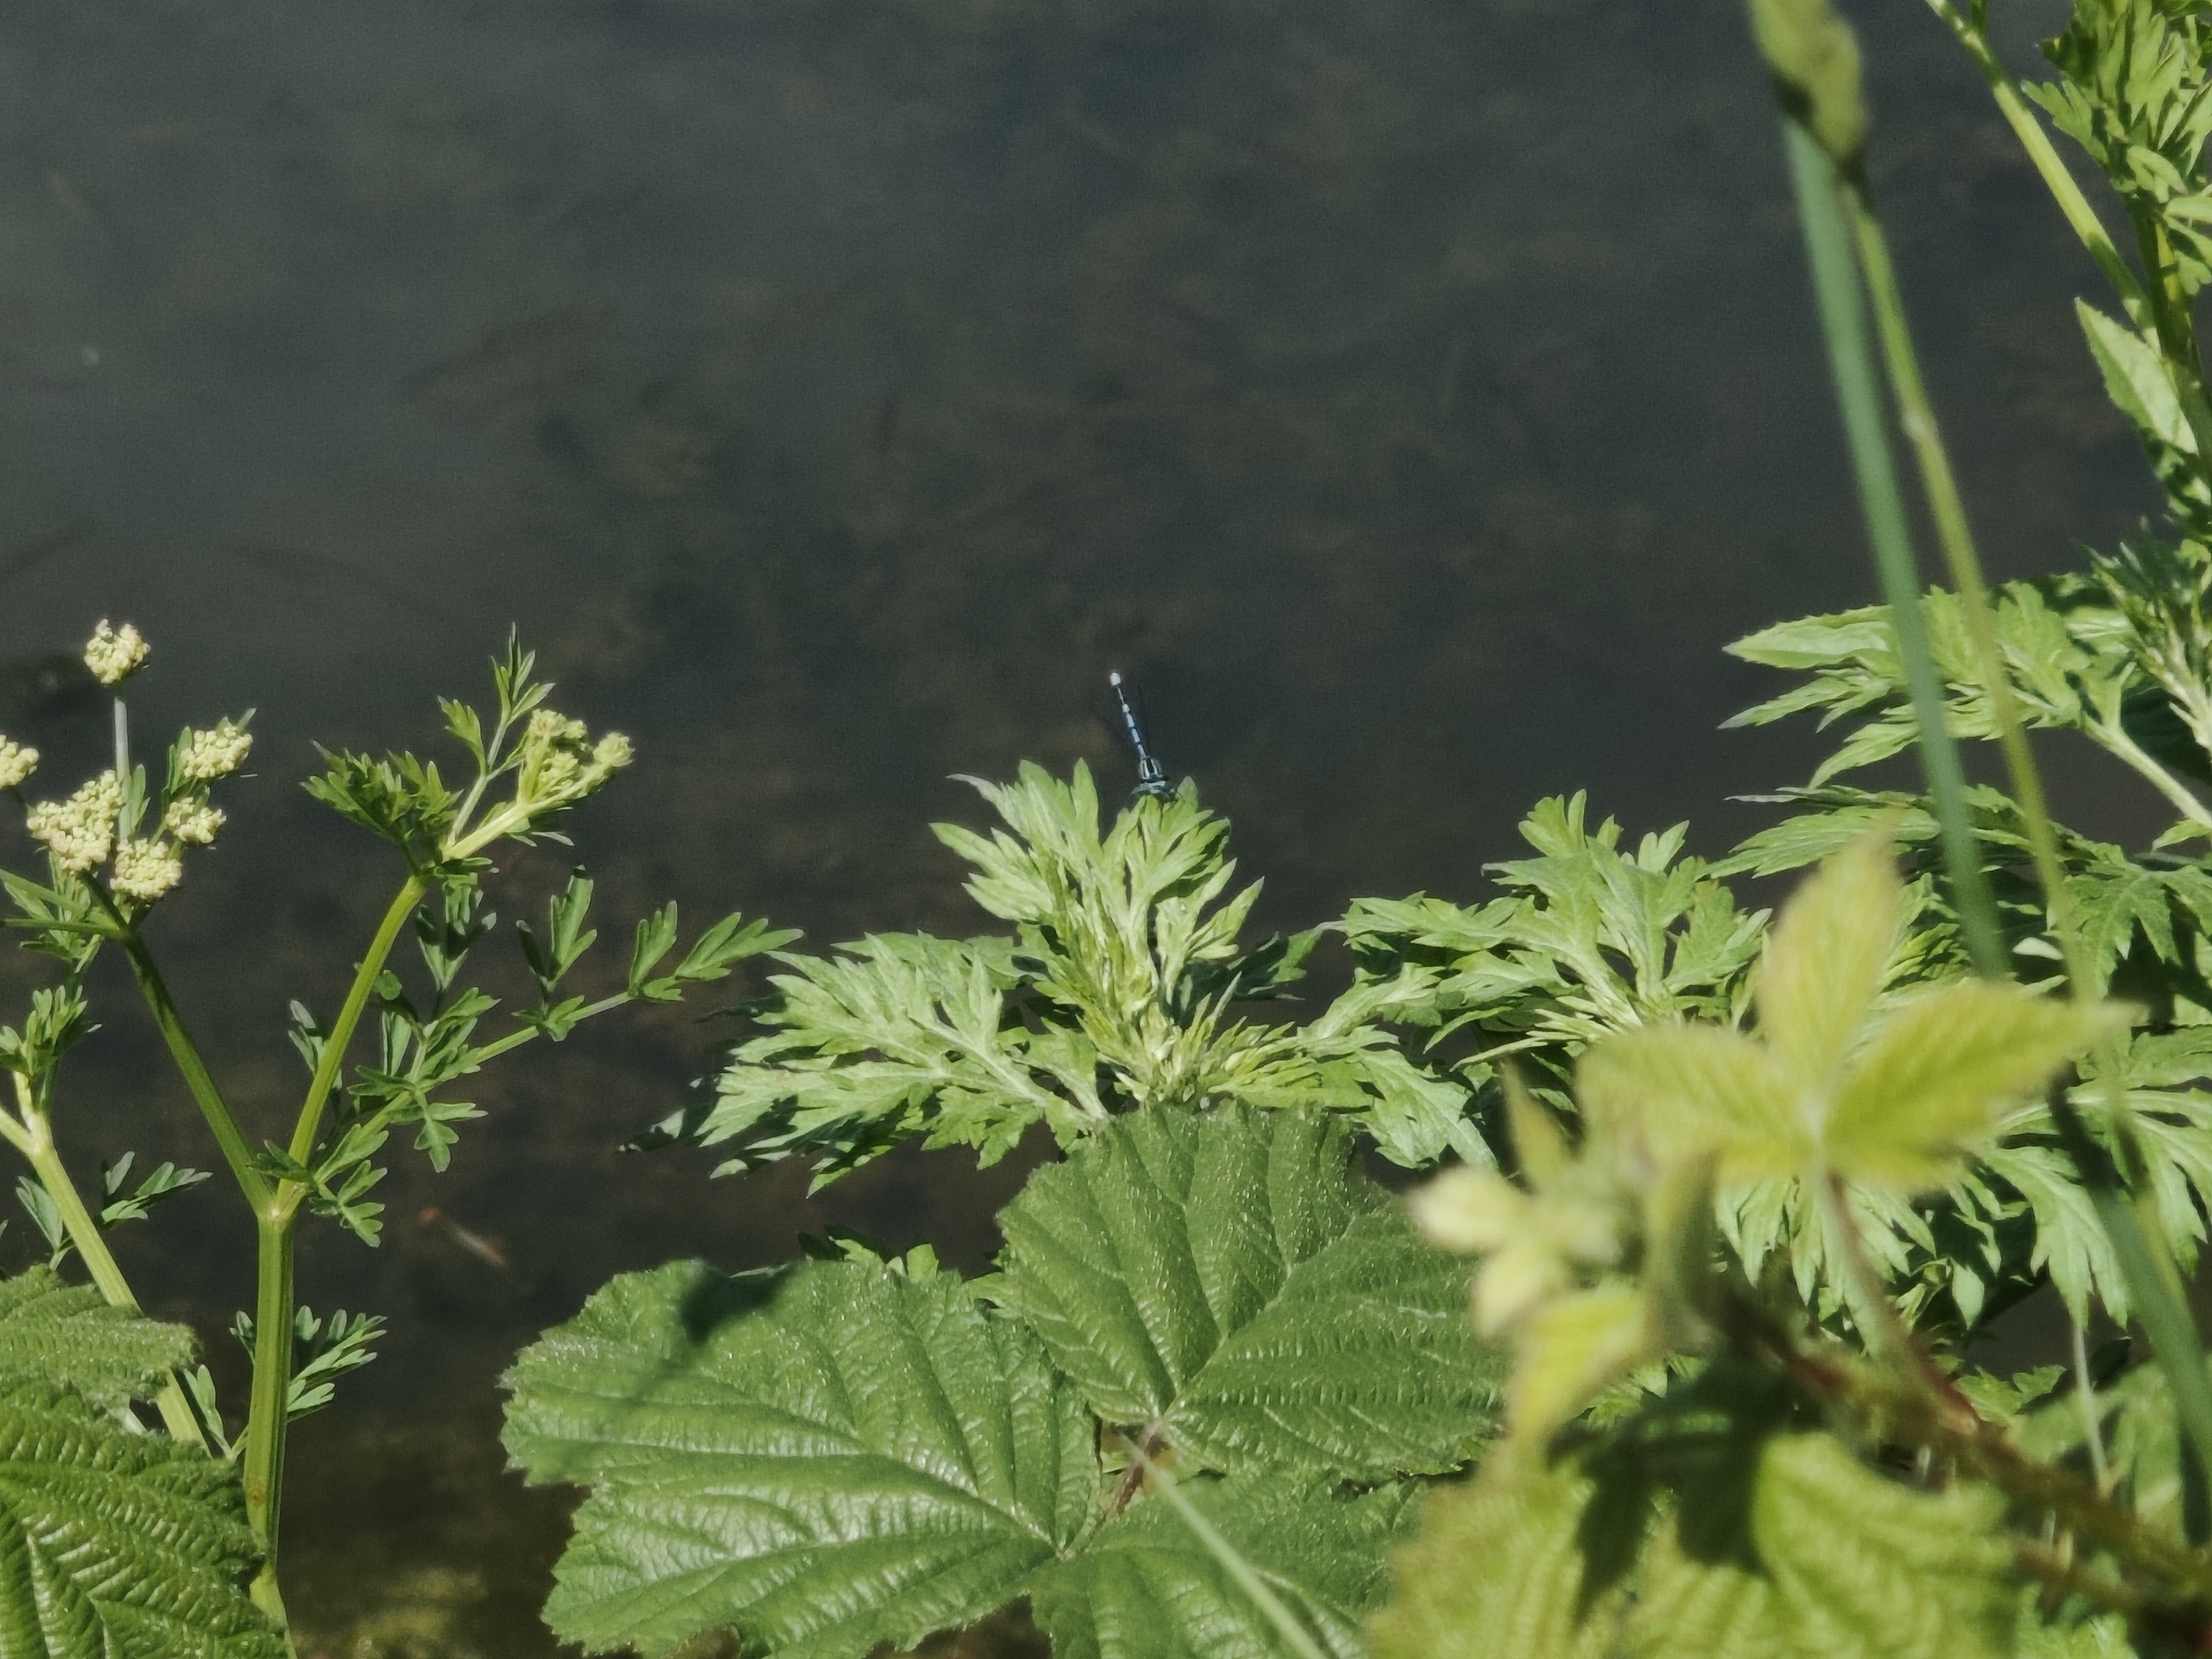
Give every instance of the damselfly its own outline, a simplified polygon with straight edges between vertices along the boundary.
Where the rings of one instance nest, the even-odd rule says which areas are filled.
[[[1117,672],[1109,672],[1109,680],[1127,738],[1137,757],[1139,779],[1133,794],[1164,799],[1172,793],[1164,766],[1150,750],[1137,710],[1132,702],[1122,675]]]

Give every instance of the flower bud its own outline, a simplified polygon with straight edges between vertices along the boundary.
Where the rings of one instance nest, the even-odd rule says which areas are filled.
[[[117,892],[149,904],[160,899],[179,882],[184,870],[180,860],[169,843],[158,840],[133,840],[124,842],[116,851],[111,883]]]
[[[179,772],[185,781],[196,782],[210,782],[232,775],[243,763],[252,744],[252,736],[240,724],[225,716],[213,730],[188,730],[179,758]]]
[[[38,750],[21,745],[9,739],[0,738],[0,788],[14,788],[19,787],[30,777],[36,769],[40,757]]]
[[[113,849],[117,818],[122,805],[122,788],[112,769],[80,787],[65,802],[38,802],[27,815],[27,829],[33,837],[46,845],[63,870],[81,874],[105,862]]]
[[[163,829],[181,843],[202,846],[212,844],[227,818],[223,811],[211,805],[204,793],[179,797],[170,804],[164,816]]]
[[[112,686],[120,684],[143,665],[151,649],[134,625],[127,623],[118,631],[105,618],[98,625],[83,653],[83,660],[101,684]]]

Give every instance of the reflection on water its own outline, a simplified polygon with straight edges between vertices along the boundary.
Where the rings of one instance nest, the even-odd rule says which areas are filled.
[[[1356,891],[1470,891],[1534,795],[1580,783],[1632,824],[1695,816],[1711,844],[1748,823],[1718,797],[1802,775],[1808,734],[1713,732],[1759,685],[1717,648],[1759,623],[1866,595],[1767,109],[1735,0],[398,0],[368,9],[251,0],[16,0],[0,27],[0,722],[48,750],[51,778],[98,763],[105,726],[52,657],[103,614],[138,621],[158,652],[133,710],[145,732],[258,704],[261,777],[159,924],[186,1007],[255,1122],[273,1127],[300,1081],[280,1036],[286,996],[331,1003],[395,872],[292,788],[317,739],[368,747],[428,733],[433,693],[473,694],[510,619],[544,648],[566,708],[637,734],[644,758],[576,823],[611,931],[669,894],[695,921],[739,904],[826,941],[872,927],[978,926],[926,821],[976,810],[948,773],[1006,775],[1022,757],[1128,775],[1099,693],[1110,666],[1146,684],[1158,747],[1233,817],[1244,869],[1269,878],[1262,924],[1314,920]],[[789,1171],[708,1188],[698,1159],[615,1158],[614,1142],[668,1109],[716,1031],[664,1011],[490,1076],[450,1177],[396,1174],[384,1249],[321,1237],[302,1258],[307,1299],[388,1312],[394,1340],[293,1467],[333,1494],[293,1506],[295,1563],[319,1627],[404,1645],[404,1619],[456,1611],[460,1653],[544,1654],[517,1577],[541,1571],[554,1515],[493,1481],[486,1402],[501,1364],[611,1272],[696,1250],[732,1267],[787,1255],[795,1228],[838,1219],[979,1263],[1018,1167],[974,1178],[959,1158],[896,1159],[809,1203]],[[1867,0],[1884,191],[1990,557],[2007,574],[2057,566],[2152,507],[2147,483],[2072,335],[2066,300],[2087,276],[1966,69],[1916,0]],[[64,1084],[75,1146],[209,1160],[121,981],[106,982],[106,1030]],[[241,1297],[244,1231],[211,1183],[127,1241],[127,1264],[211,1332]],[[418,1504],[409,1457],[346,1455],[373,1419],[471,1425]],[[535,908],[562,875],[556,848],[516,861],[501,908]],[[407,1555],[418,1509],[474,1517],[446,1549]],[[404,1607],[340,1605],[388,1565]],[[2013,8],[2022,44],[2063,6]]]

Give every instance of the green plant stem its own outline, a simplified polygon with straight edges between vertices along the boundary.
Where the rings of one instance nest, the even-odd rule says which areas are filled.
[[[281,1626],[285,1617],[276,1577],[283,1474],[294,1349],[295,1226],[308,1189],[299,1182],[277,1182],[265,1203],[256,1206],[257,1285],[252,1387],[241,1461],[250,1522],[264,1551],[264,1562],[253,1586],[253,1597]],[[356,970],[340,1012],[325,1041],[300,1111],[289,1150],[295,1162],[304,1164],[313,1158],[323,1115],[343,1069],[345,1055],[402,927],[429,888],[419,872],[410,872],[396,894]]]
[[[1931,9],[1948,24],[1983,74],[2002,113],[2075,234],[2104,274],[2132,322],[2139,328],[2150,326],[2153,318],[2142,289],[2019,89],[2017,82],[1996,54],[1978,20],[1961,13],[1952,0],[1929,0]]]
[[[341,1009],[325,1042],[300,1111],[288,1151],[294,1161],[305,1165],[313,1156],[323,1113],[343,1066],[346,1052],[400,932],[428,890],[429,883],[420,872],[410,872],[393,897],[356,971]]]
[[[2102,719],[2085,728],[2085,735],[2149,781],[2182,817],[2205,830],[2212,830],[2212,810],[2184,783],[2128,737],[2116,718],[2109,723]]]
[[[1873,348],[1867,336],[1859,282],[1837,167],[1798,121],[1785,118],[1783,127],[1820,312],[1860,499],[1881,583],[1904,665],[1918,732],[1921,760],[1942,832],[1944,854],[1968,951],[1978,971],[1995,977],[2004,972],[2004,955],[1994,906],[1966,809],[1964,777],[1957,748],[1944,719],[1942,694],[1928,643],[1910,532],[1887,436]]]
[[[104,1299],[112,1306],[137,1314],[143,1311],[59,1156],[52,1135],[50,1119],[38,1103],[29,1079],[18,1073],[14,1079],[21,1117],[0,1110],[0,1134],[26,1158],[57,1208],[68,1235]],[[202,1425],[173,1373],[166,1376],[155,1401],[171,1437],[207,1451],[209,1447]]]
[[[2033,861],[2052,909],[2052,926],[2064,939],[2075,939],[2057,844],[2034,763],[2020,720],[1982,570],[1962,500],[1919,368],[1887,240],[1862,185],[1846,185],[1843,196],[1903,432],[1911,446],[1946,564],[1960,596],[2014,793],[2022,810]]]
[[[1884,234],[1858,180],[1844,186],[1845,206],[1884,349],[1884,358],[1903,425],[1914,451],[1950,574],[1959,595],[2015,799],[2020,805],[2047,915],[2075,997],[2088,1001],[2104,994],[2075,921],[2053,823],[2018,714],[1975,544],[1919,366]],[[2212,1379],[2175,1266],[2144,1213],[2152,1200],[2146,1160],[2124,1092],[2118,1048],[2109,1040],[2100,1046],[2096,1070],[2127,1182],[2114,1181],[2062,1089],[2052,1095],[2053,1117],[2112,1246],[2135,1309],[2170,1383],[2182,1428],[2197,1455],[2197,1480],[2212,1467]],[[2142,1196],[2131,1206],[2127,1190]]]
[[[241,1465],[249,1522],[263,1548],[264,1560],[252,1587],[252,1598],[282,1629],[288,1624],[277,1578],[278,1539],[293,1346],[294,1243],[293,1217],[258,1213],[256,1325],[251,1404]]]
[[[1180,1490],[1176,1477],[1133,1440],[1128,1443],[1132,1456],[1151,1478],[1155,1495],[1165,1501],[1185,1526],[1251,1601],[1298,1659],[1328,1659],[1318,1643],[1267,1583],[1256,1569],[1233,1547]]]
[[[94,884],[89,884],[119,928],[118,936],[148,1006],[178,1068],[199,1107],[235,1183],[258,1215],[270,1203],[273,1189],[255,1163],[250,1146],[196,1047],[154,958],[136,929],[124,921],[110,897]]]
[[[1711,1310],[1717,1325],[1738,1346],[1763,1355],[1811,1395],[1838,1409],[1877,1440],[1923,1448],[2004,1492],[2031,1514],[2048,1514],[2074,1535],[2110,1553],[2119,1563],[2190,1600],[2212,1599],[2212,1560],[2099,1492],[2066,1469],[2023,1456],[2000,1426],[1989,1424],[1931,1367],[1910,1385],[1893,1380],[1832,1341],[1810,1349],[1745,1291],[1723,1290]]]

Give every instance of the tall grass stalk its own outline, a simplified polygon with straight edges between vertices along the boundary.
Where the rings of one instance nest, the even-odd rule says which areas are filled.
[[[1964,777],[1957,745],[1943,719],[1943,695],[1929,646],[1920,603],[1920,580],[1889,436],[1836,164],[1794,115],[1782,124],[1815,293],[1850,455],[1881,586],[1889,609],[1918,730],[1921,762],[1941,829],[1943,854],[1969,954],[1977,971],[1988,977],[2003,977],[2007,966],[1995,906],[1966,810]]]
[[[1914,707],[1920,744],[1970,954],[1978,972],[1996,978],[2008,970],[1994,908],[1966,813],[1955,743],[1942,720],[1941,693],[1921,615],[1917,573],[1875,384],[1876,370],[1860,309],[1863,276],[1901,428],[1913,448],[1937,537],[1961,605],[2047,909],[2075,996],[2102,994],[2072,915],[2045,797],[2020,720],[1970,526],[1918,365],[1887,245],[1856,169],[1839,166],[1794,116],[1784,124],[1813,273],[1856,474]],[[2051,1108],[2117,1256],[2138,1318],[2169,1380],[2180,1425],[2196,1455],[2186,1477],[2200,1489],[2212,1462],[2212,1377],[2174,1264],[2128,1200],[2127,1191],[2060,1091],[2053,1091]],[[2108,1115],[2123,1166],[2136,1191],[2148,1194],[2114,1045],[2106,1042],[2097,1058]],[[1971,887],[1959,879],[1962,864],[1974,874]]]

